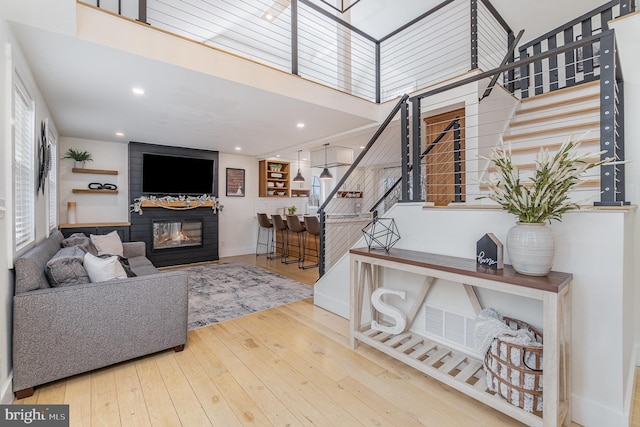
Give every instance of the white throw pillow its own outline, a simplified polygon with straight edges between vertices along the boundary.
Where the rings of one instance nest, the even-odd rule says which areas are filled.
[[[84,258],[83,265],[89,276],[91,282],[101,282],[110,280],[127,278],[127,275],[124,269],[120,263],[117,256],[113,256],[106,258],[100,258],[90,254],[91,253],[85,253]]]
[[[90,238],[92,242],[97,249],[99,255],[116,255],[123,256],[123,246],[122,242],[118,233],[115,230],[105,235],[96,235],[90,234]]]

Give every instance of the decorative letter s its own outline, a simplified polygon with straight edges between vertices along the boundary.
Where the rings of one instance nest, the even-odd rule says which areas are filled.
[[[371,328],[375,330],[392,334],[398,334],[404,331],[406,326],[406,318],[400,310],[382,301],[382,296],[385,294],[390,294],[399,296],[400,298],[404,300],[406,296],[406,291],[399,291],[383,288],[378,288],[371,294],[371,300],[374,307],[377,311],[390,317],[395,321],[395,326],[386,326],[378,324],[374,319],[371,324]]]

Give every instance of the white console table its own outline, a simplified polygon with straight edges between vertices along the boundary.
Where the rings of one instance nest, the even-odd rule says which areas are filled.
[[[549,427],[570,424],[571,372],[570,342],[571,338],[571,274],[554,272],[542,277],[520,275],[507,264],[503,270],[493,270],[480,266],[473,260],[393,248],[389,252],[359,248],[350,250],[351,274],[350,329],[350,345],[355,349],[360,341],[528,425]],[[440,279],[463,284],[470,301],[477,312],[482,309],[475,293],[475,288],[484,288],[539,300],[543,303],[544,360],[543,365],[543,413],[529,413],[487,390],[482,361],[428,339],[408,330],[423,302],[433,282]],[[395,335],[372,329],[369,321],[365,324],[362,318],[364,304],[367,304],[374,321],[378,316],[371,303],[371,293],[382,285],[384,267],[426,276],[419,296],[407,318],[407,326],[402,333]]]

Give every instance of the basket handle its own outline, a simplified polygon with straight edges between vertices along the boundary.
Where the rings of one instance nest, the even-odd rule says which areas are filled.
[[[541,372],[544,370],[542,369],[536,369],[532,368],[527,364],[526,359],[526,350],[523,349],[522,352],[522,362],[525,367],[532,371],[537,372]]]

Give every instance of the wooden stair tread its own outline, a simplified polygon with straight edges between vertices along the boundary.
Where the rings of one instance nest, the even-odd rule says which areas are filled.
[[[570,125],[557,127],[551,127],[539,130],[512,134],[503,136],[503,140],[507,141],[521,138],[525,138],[549,134],[566,132],[571,131],[582,129],[595,127],[599,127],[601,121],[597,121],[587,122],[574,125]]]
[[[521,164],[514,164],[515,168],[516,167],[520,170],[535,170],[536,166],[536,163],[525,163]],[[488,169],[489,172],[496,172],[497,168],[495,165],[491,165]],[[600,160],[598,159],[592,158],[594,159],[586,159],[585,162],[588,163],[594,163]]]
[[[572,117],[589,114],[596,113],[600,111],[600,106],[594,107],[589,107],[578,110],[571,111],[563,113],[529,119],[513,121],[509,124],[511,128],[533,124],[546,122],[550,120],[554,120]]]
[[[582,83],[572,86],[566,87],[553,91],[544,93],[522,99],[523,103],[533,102],[533,101],[556,96],[565,96],[568,94],[593,87],[594,86],[600,86],[600,80],[594,80],[587,83]]]
[[[524,100],[522,104],[523,108],[517,110],[515,115],[522,115],[535,112],[559,107],[583,102],[599,100],[599,93],[595,93],[577,97],[565,99],[540,105],[530,107],[526,107],[524,102]],[[532,98],[526,98],[529,99],[535,99],[536,97]]]
[[[550,151],[554,151],[558,150],[561,146],[562,142],[554,143],[534,146],[520,147],[512,147],[511,149],[512,155],[523,154],[532,152],[537,153],[540,149],[542,147],[546,148]],[[600,144],[600,139],[596,138],[592,138],[590,139],[583,139],[581,143],[583,147],[587,146],[598,145]]]

